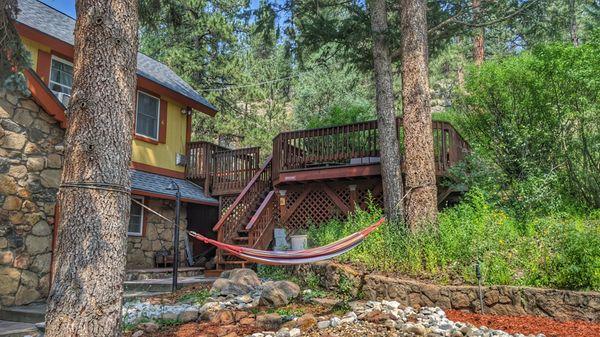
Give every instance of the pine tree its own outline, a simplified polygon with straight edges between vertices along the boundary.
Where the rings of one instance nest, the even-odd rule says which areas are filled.
[[[403,189],[401,166],[400,150],[396,125],[395,102],[393,90],[393,82],[387,37],[388,31],[386,0],[370,0],[370,12],[373,43],[373,58],[376,93],[378,124],[378,139],[381,161],[381,171],[384,200],[384,206],[386,214],[391,221],[403,220],[403,207],[402,203]]]
[[[58,227],[58,240],[54,254],[55,268],[54,281],[50,292],[46,320],[46,337],[70,336],[121,336],[121,326],[123,283],[125,276],[127,225],[129,220],[130,198],[130,176],[129,171],[136,82],[136,57],[138,42],[138,0],[118,0],[103,2],[79,0],[76,5],[75,51],[73,87],[73,96],[67,111],[68,123],[64,166],[58,200],[61,215]]]
[[[407,224],[414,231],[424,224],[435,219],[437,212],[437,192],[434,161],[434,154],[429,92],[426,5],[425,0],[402,0],[400,10],[402,37],[402,89],[405,165],[405,171],[407,195],[405,211]]]

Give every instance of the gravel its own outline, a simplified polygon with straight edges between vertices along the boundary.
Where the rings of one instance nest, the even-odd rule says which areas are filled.
[[[511,334],[504,331],[492,329],[483,326],[477,327],[467,323],[456,322],[449,320],[442,309],[435,307],[427,307],[417,310],[410,307],[402,308],[398,302],[392,301],[354,302],[350,304],[353,310],[342,317],[335,316],[319,318],[317,325],[308,331],[301,331],[299,336],[320,337],[376,337],[380,336],[391,337],[413,337],[417,336],[434,337],[546,337],[542,334],[534,335]],[[289,328],[284,328],[276,332],[267,332],[255,334],[247,337],[270,337],[291,336]],[[294,330],[294,336],[298,333]]]

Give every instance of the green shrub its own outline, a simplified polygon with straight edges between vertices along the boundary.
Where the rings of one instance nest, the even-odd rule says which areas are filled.
[[[481,178],[476,186],[485,189],[490,196],[499,191],[497,198],[522,219],[530,215],[542,215],[568,208],[600,209],[600,103],[600,61],[600,43],[588,43],[576,48],[571,45],[548,45],[538,47],[514,57],[505,57],[487,61],[480,67],[474,67],[467,78],[464,95],[458,100],[457,109],[459,113],[451,117],[471,145],[480,166],[470,166],[465,175],[468,179]]]
[[[426,278],[443,283],[460,282],[470,284],[476,284],[475,265],[480,263],[485,284],[553,287],[569,289],[600,289],[600,223],[598,214],[585,217],[563,214],[522,221],[489,203],[480,190],[472,190],[460,204],[439,214],[438,223],[411,234],[400,224],[385,223],[362,243],[351,251],[338,258],[342,261],[358,263],[375,270],[394,272],[418,278]],[[311,244],[318,246],[332,242],[366,227],[382,216],[381,210],[371,207],[369,211],[358,211],[346,221],[335,220],[318,227],[313,227],[308,231]]]

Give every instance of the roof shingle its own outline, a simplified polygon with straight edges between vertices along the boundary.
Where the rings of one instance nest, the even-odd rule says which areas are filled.
[[[204,193],[203,188],[187,180],[174,178],[142,171],[131,169],[131,189],[150,193],[163,195],[168,199],[175,199],[175,191],[167,190],[167,188],[172,180],[179,186],[182,199],[186,199],[192,202],[213,204],[218,206],[218,200],[207,196]]]

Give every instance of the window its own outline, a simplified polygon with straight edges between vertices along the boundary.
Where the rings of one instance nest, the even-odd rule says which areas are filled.
[[[158,141],[159,123],[159,113],[160,99],[142,92],[138,91],[137,99],[136,122],[136,134],[150,138]]]
[[[142,236],[143,232],[143,215],[144,217],[143,209],[140,205],[134,202],[131,202],[130,219],[128,229],[128,235],[133,236]],[[132,198],[137,201],[143,204],[144,202],[144,198]]]
[[[58,93],[63,93],[69,95],[71,94],[72,83],[73,79],[73,65],[69,62],[58,58],[53,56],[51,60],[51,67],[49,83],[50,88],[58,97]]]

